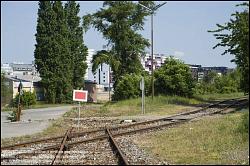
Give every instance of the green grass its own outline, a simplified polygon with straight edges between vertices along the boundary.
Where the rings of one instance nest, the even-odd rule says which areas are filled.
[[[198,104],[204,103],[201,101],[197,101],[199,100],[175,96],[155,96],[153,102],[151,98],[152,97],[146,97],[145,100],[145,109],[146,115],[168,115],[185,111],[192,109]],[[111,116],[115,117],[120,116],[129,116],[142,115],[141,110],[141,98],[136,98],[138,99],[133,99],[125,100],[117,102],[108,102],[104,104],[95,104],[95,107],[90,106],[92,105],[87,105],[87,108],[81,110],[81,116],[85,117],[94,116]],[[77,107],[70,112],[67,116],[72,117],[77,116]]]
[[[231,94],[218,94],[202,95],[196,96],[193,98],[188,98],[176,96],[155,96],[153,102],[151,97],[145,97],[145,109],[146,115],[169,115],[185,111],[192,109],[198,105],[210,102],[213,100],[219,100],[232,98],[239,97],[243,96],[243,93],[235,93]],[[97,104],[98,108],[94,108],[89,109],[87,108],[81,111],[81,115],[84,117],[95,116],[111,116],[115,117],[120,116],[131,116],[142,115],[141,110],[141,97],[136,99],[130,99],[117,102],[108,102],[104,104]],[[77,116],[77,109],[73,109],[69,115],[71,117]]]
[[[249,164],[249,135],[245,133],[244,135],[239,129],[243,116],[244,112],[239,112],[223,116],[212,117],[208,117],[201,120],[184,124],[178,127],[172,128],[165,131],[161,131],[154,134],[143,137],[136,141],[140,146],[150,152],[160,157],[161,160],[167,161],[171,164],[188,164],[192,165],[201,164]]]
[[[233,98],[242,97],[244,96],[244,93],[242,92],[236,92],[238,93],[223,94],[215,93],[217,94],[211,94],[199,95],[195,95],[194,99],[195,97],[198,100],[211,101],[216,100],[220,100]]]

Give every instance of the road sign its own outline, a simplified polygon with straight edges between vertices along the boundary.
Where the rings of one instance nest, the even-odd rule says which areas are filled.
[[[73,93],[73,101],[78,101],[81,102],[79,101],[86,102],[87,102],[88,91],[78,90],[74,90]]]
[[[140,82],[140,90],[144,90],[144,78],[142,76],[142,80]]]

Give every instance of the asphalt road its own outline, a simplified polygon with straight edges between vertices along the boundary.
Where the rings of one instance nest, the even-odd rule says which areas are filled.
[[[48,108],[34,109],[22,110],[22,113],[20,122],[10,122],[7,118],[9,114],[9,112],[1,112],[1,139],[3,138],[7,138],[21,136],[28,135],[40,132],[48,127],[51,121],[51,120],[56,119],[63,115],[66,112],[75,106],[63,106],[61,107],[54,107]]]

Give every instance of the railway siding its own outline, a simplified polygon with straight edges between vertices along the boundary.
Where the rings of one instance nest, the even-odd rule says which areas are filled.
[[[23,144],[7,146],[1,148],[1,164],[16,164],[20,163],[25,164],[54,164],[58,157],[61,160],[56,162],[56,164],[108,164],[106,165],[115,164],[146,164],[150,163],[141,153],[137,152],[136,148],[131,148],[128,143],[127,137],[132,134],[143,132],[148,132],[162,129],[166,127],[172,127],[172,126],[205,116],[217,113],[223,113],[226,109],[235,105],[240,106],[240,104],[244,104],[248,103],[248,99],[233,99],[229,100],[223,101],[208,106],[204,108],[158,119],[134,123],[127,125],[122,124],[114,126],[111,126],[107,129],[104,127],[87,131],[83,131],[77,132],[69,129],[64,136],[53,137],[53,139],[49,138],[48,140],[44,139],[27,143],[27,145]],[[117,150],[122,157],[126,159],[121,162],[118,156],[117,159]],[[112,149],[108,140],[110,140],[115,147],[116,150]],[[14,150],[9,150],[7,149],[16,149]],[[158,162],[152,162],[155,164]],[[59,157],[56,155],[60,154]]]

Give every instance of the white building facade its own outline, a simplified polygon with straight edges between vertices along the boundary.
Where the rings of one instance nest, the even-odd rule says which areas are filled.
[[[152,67],[151,62],[152,62],[151,59],[151,54],[147,53],[146,54],[141,56],[141,63],[144,69],[150,73],[151,75],[151,65]],[[159,68],[163,65],[165,60],[166,60],[167,56],[164,54],[154,54],[154,66],[153,64],[154,70]]]
[[[112,71],[108,64],[104,64],[106,63],[99,65],[99,66],[95,73],[92,72],[92,64],[91,62],[93,58],[93,55],[97,52],[93,49],[88,49],[88,55],[86,59],[87,64],[88,68],[86,69],[85,80],[89,80],[97,83],[97,85],[105,89],[103,90],[108,90],[109,86],[109,79],[110,81],[110,87],[112,90],[114,81],[113,83]],[[151,55],[148,53],[140,57],[140,60],[142,65],[144,69],[150,73],[151,73]],[[167,57],[169,57],[164,54],[154,54],[154,69],[157,69],[161,67]]]
[[[92,69],[92,64],[91,62],[93,58],[93,55],[97,52],[93,49],[88,49],[88,55],[86,59],[87,65],[88,66],[86,70],[85,79],[86,80],[90,80],[97,83],[99,87],[105,89],[103,90],[107,91],[110,85],[111,90],[113,88],[112,73],[111,69],[108,64],[103,64],[99,65],[98,69],[93,74]]]

